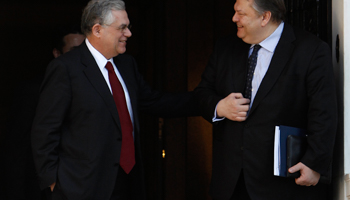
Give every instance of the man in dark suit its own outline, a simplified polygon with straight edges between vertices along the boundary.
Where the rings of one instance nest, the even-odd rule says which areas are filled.
[[[237,0],[234,6],[235,13],[232,19],[237,25],[237,36],[232,36],[218,41],[196,91],[203,117],[213,123],[213,166],[211,188],[212,197],[219,200],[238,199],[278,200],[327,199],[326,185],[320,182],[320,175],[329,178],[336,127],[336,98],[331,59],[331,55],[328,45],[316,37],[302,30],[294,28],[283,22],[285,11],[284,0]],[[288,170],[291,172],[300,171],[301,176],[295,179],[274,176],[274,134],[275,126],[283,125],[306,129],[308,146],[306,152],[299,163]]]
[[[135,199],[140,200],[145,199],[143,172],[140,154],[140,135],[138,114],[139,110],[158,115],[183,116],[190,112],[194,106],[190,104],[192,98],[190,93],[175,95],[165,94],[151,90],[139,73],[134,58],[125,54],[127,40],[131,35],[129,20],[123,0],[91,0],[83,11],[81,27],[86,39],[81,46],[59,57],[49,64],[41,89],[41,94],[32,130],[32,141],[34,158],[40,181],[41,188],[51,187],[53,199],[94,199],[98,200],[121,199]]]

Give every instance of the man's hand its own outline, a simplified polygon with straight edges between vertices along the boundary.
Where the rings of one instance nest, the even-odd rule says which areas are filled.
[[[314,171],[302,163],[300,161],[299,163],[290,168],[289,167],[289,172],[292,173],[299,171],[300,171],[301,176],[300,177],[295,179],[295,183],[302,186],[315,186],[318,182],[320,178],[320,174],[318,172]]]
[[[220,101],[219,102],[217,106],[217,113],[218,117],[225,117],[233,121],[245,121],[247,117],[247,113],[249,109],[249,106],[250,100],[243,97],[244,96],[240,93],[232,93]]]
[[[50,185],[51,192],[53,192],[54,188],[56,184],[56,182],[54,182],[54,183]]]

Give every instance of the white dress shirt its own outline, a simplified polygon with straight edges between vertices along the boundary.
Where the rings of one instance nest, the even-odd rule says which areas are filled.
[[[93,56],[105,80],[111,92],[111,94],[113,94],[109,80],[108,74],[108,70],[105,67],[108,61],[112,63],[115,73],[121,84],[124,91],[126,101],[128,109],[132,123],[134,123],[133,116],[132,108],[130,99],[128,91],[126,86],[121,75],[120,74],[116,66],[113,61],[113,58],[112,58],[108,60],[97,50],[94,48],[88,40],[86,37],[85,41],[87,46],[89,50]]]
[[[250,106],[250,109],[252,105],[260,85],[268,69],[274,53],[276,47],[280,39],[284,26],[284,22],[281,22],[281,23],[277,28],[271,35],[261,42],[259,44],[261,47],[259,51],[258,50],[257,64],[253,75],[252,84],[252,92]],[[219,118],[218,119],[216,110],[215,108],[214,116],[212,120],[214,122],[222,120],[226,118]],[[254,44],[250,46],[248,58],[250,56],[252,52],[255,45],[256,44]]]

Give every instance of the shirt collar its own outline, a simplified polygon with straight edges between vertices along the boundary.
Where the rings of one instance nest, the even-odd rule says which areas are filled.
[[[268,37],[266,39],[259,43],[261,47],[262,47],[268,51],[272,53],[274,52],[277,45],[279,41],[283,31],[284,26],[284,22],[281,22],[280,24],[274,32]],[[252,48],[254,45],[251,46],[251,47]]]
[[[102,55],[98,50],[94,48],[87,38],[85,40],[87,46],[89,50],[93,56],[96,62],[99,67],[99,68],[103,69],[106,66],[107,62],[108,61],[112,62],[113,64],[113,58],[112,58],[108,60]]]

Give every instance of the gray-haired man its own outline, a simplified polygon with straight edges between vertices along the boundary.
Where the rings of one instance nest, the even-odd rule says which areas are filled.
[[[136,62],[131,56],[123,54],[126,50],[126,42],[131,35],[129,19],[122,0],[93,0],[88,3],[83,13],[81,26],[86,38],[82,45],[54,60],[48,67],[41,89],[41,94],[32,130],[32,142],[34,157],[40,181],[41,188],[51,187],[53,199],[94,199],[98,200],[119,199],[145,199],[143,174],[140,155],[140,144],[138,111],[143,110],[159,115],[170,114],[174,116],[186,115],[191,109],[191,94],[177,95],[163,94],[151,90],[138,72]]]

